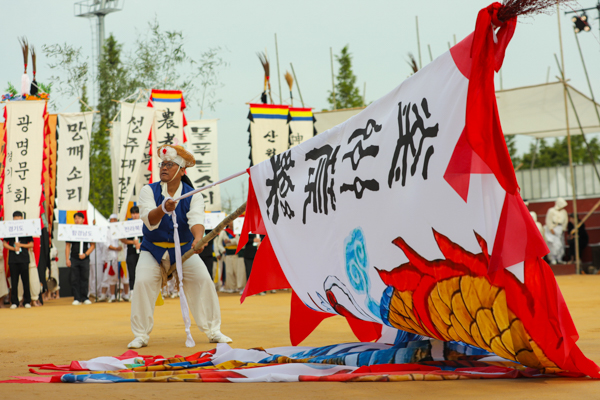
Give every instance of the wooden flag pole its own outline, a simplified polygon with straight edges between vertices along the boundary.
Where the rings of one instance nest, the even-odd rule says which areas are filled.
[[[278,82],[279,96],[279,104],[283,104],[281,86],[280,75],[281,77],[280,70],[279,61],[278,50],[277,35],[275,32],[275,43],[276,51],[277,71]]]
[[[567,88],[565,78],[564,57],[560,17],[560,4],[557,3],[557,15],[558,25],[559,41],[561,53],[561,69],[562,75],[564,104],[566,124],[568,152],[571,181],[573,196],[573,206],[574,226],[578,226],[577,194],[576,192],[575,177],[573,164],[571,138],[569,122],[567,96]],[[575,248],[576,270],[577,275],[581,273],[579,251],[579,237],[578,230],[576,230],[574,240],[575,238]]]
[[[243,214],[246,209],[246,201],[237,210],[228,216],[215,227],[210,233],[205,236],[191,249],[182,255],[182,263],[184,262],[195,254],[195,251],[199,250],[205,245],[212,240],[226,227],[242,214]],[[174,273],[176,273],[176,265],[174,262],[170,267],[169,271],[167,273],[167,277]]]

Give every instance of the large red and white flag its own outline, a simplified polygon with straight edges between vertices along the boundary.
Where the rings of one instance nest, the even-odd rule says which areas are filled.
[[[251,168],[248,201],[244,232],[267,234],[258,251],[244,296],[270,289],[293,287],[290,333],[293,345],[299,343],[326,317],[337,314],[345,316],[357,337],[363,341],[378,339],[384,326],[446,341],[457,341],[476,346],[527,366],[551,372],[570,371],[598,377],[598,367],[583,355],[576,345],[577,333],[550,267],[542,259],[548,250],[521,198],[502,133],[494,95],[493,75],[501,66],[505,49],[515,29],[516,17],[501,22],[497,15],[501,5],[497,3],[479,12],[475,32],[380,99],[344,123]]]

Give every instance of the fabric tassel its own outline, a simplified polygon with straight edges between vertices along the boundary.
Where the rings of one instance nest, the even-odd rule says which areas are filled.
[[[29,77],[26,72],[22,75],[21,88],[21,94],[25,95],[29,95],[30,94],[31,82]]]

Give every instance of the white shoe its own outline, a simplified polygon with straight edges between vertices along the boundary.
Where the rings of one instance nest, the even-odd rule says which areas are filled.
[[[171,293],[169,297],[173,299],[177,297],[175,293]]]
[[[116,299],[114,295],[112,296],[108,299],[108,303],[111,303],[116,301]]]
[[[209,342],[212,343],[231,343],[232,341],[233,340],[220,332],[219,332],[209,337]]]
[[[77,306],[81,304],[79,301],[75,300],[72,302],[72,305]]]
[[[87,299],[82,303],[85,305],[90,305],[93,303],[88,299]]]
[[[226,292],[225,288],[222,286],[221,286],[218,291],[224,293],[222,292]]]
[[[24,305],[24,308],[28,308],[27,309],[31,308],[31,305],[28,303]]]
[[[10,309],[16,309],[19,307],[15,304],[12,304],[10,307]]]
[[[275,293],[278,291],[276,290],[271,290],[271,293]]]
[[[134,340],[129,343],[127,347],[130,349],[137,349],[148,346],[147,345],[147,341],[146,343],[142,338],[138,337],[137,336]]]
[[[127,295],[123,295],[122,300],[122,301],[129,302],[130,300],[129,296]]]
[[[105,302],[107,301],[107,297],[103,295],[100,295],[97,300],[97,302]]]

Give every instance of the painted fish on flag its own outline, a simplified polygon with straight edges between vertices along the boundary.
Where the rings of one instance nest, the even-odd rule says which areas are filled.
[[[550,268],[541,258],[549,251],[521,198],[502,133],[494,95],[493,74],[501,67],[505,50],[515,30],[516,16],[501,22],[497,17],[501,5],[496,3],[480,11],[474,33],[348,121],[251,168],[246,216],[239,248],[244,247],[248,232],[265,234],[242,299],[265,290],[292,287],[290,334],[293,345],[300,343],[325,317],[342,314],[360,341],[376,340],[381,336],[382,326],[436,339],[466,343],[543,372],[580,373],[600,378],[598,366],[584,356],[576,344],[577,332]]]

